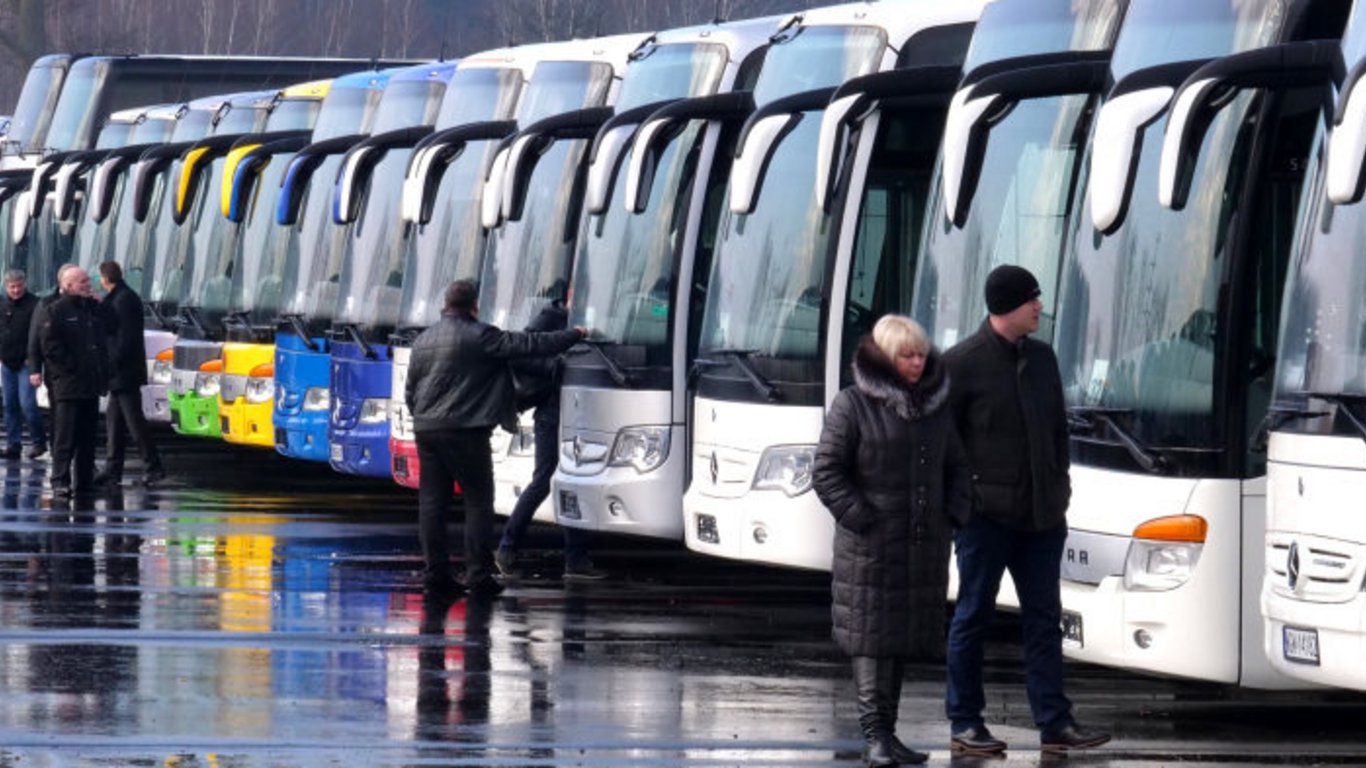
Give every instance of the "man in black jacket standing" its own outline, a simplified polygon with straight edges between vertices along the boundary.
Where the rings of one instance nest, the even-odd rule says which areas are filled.
[[[110,364],[109,397],[106,409],[107,452],[104,470],[95,478],[98,484],[119,484],[123,471],[129,433],[139,446],[144,462],[143,484],[150,484],[164,478],[160,455],[153,441],[142,409],[141,388],[147,381],[143,302],[136,292],[125,283],[120,265],[112,261],[105,261],[99,265],[101,287],[107,293],[102,303],[117,320],[117,327],[109,338]]]
[[[38,408],[35,388],[30,380],[26,357],[31,324],[39,299],[27,291],[26,276],[22,270],[12,269],[5,273],[5,293],[0,298],[0,377],[2,381],[7,439],[6,446],[2,454],[5,459],[14,460],[20,458],[23,427],[27,424],[30,433],[31,445],[28,453],[29,458],[37,458],[47,452],[47,442],[43,420]]]
[[[418,456],[422,467],[419,491],[419,533],[425,563],[424,586],[428,592],[455,594],[463,589],[451,576],[445,519],[453,499],[453,484],[461,484],[465,511],[464,556],[466,562],[464,588],[491,595],[502,589],[490,572],[493,565],[491,542],[494,485],[490,439],[492,428],[515,418],[514,393],[508,362],[512,359],[560,354],[586,336],[586,329],[578,328],[546,333],[506,332],[478,320],[478,289],[471,280],[459,280],[447,287],[441,320],[418,336],[413,345],[405,391],[413,417]]]
[[[983,644],[992,620],[1003,572],[1010,571],[1020,603],[1027,694],[1043,751],[1059,753],[1098,746],[1109,740],[1108,734],[1083,729],[1075,723],[1064,687],[1061,626],[1060,563],[1067,534],[1066,513],[1070,499],[1069,452],[1066,412],[1057,360],[1050,346],[1028,336],[1038,330],[1042,306],[1038,281],[1025,268],[1005,264],[991,271],[984,288],[989,316],[979,330],[943,355],[953,381],[951,404],[954,420],[966,451],[971,477],[972,508],[967,520],[959,520],[954,539],[960,580],[956,607],[949,633],[946,711],[952,727],[951,748],[957,752],[988,754],[1004,751],[1007,744],[990,734],[981,715],[985,704],[982,678]]]
[[[68,496],[93,490],[95,444],[98,425],[98,398],[106,390],[109,378],[107,340],[116,322],[93,296],[90,278],[82,268],[74,267],[63,272],[60,286],[63,296],[49,306],[38,332],[44,360],[44,375],[52,401],[57,404],[54,414],[53,465],[51,483],[54,496]]]

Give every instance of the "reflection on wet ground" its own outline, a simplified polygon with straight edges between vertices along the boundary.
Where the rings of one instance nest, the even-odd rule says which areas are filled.
[[[597,541],[596,559],[616,575],[608,582],[566,587],[552,577],[559,565],[548,550],[531,576],[494,599],[431,602],[418,592],[414,495],[397,487],[336,476],[326,469],[215,443],[175,440],[175,478],[154,490],[135,487],[66,505],[50,501],[42,463],[16,461],[4,468],[0,523],[0,766],[68,765],[264,766],[269,765],[858,765],[860,745],[846,663],[828,640],[827,580],[824,576],[700,559],[676,547],[629,539]],[[1082,721],[1117,733],[1111,749],[1068,761],[1074,765],[1151,765],[1186,759],[1209,763],[1366,762],[1366,698],[1342,694],[1261,694],[1139,677],[1079,664],[1071,668],[1070,689]],[[991,651],[989,723],[1017,748],[990,765],[1034,764],[1039,758],[1007,619],[1000,627]],[[941,764],[974,765],[947,755],[939,666],[912,666],[902,701],[902,737]],[[547,528],[533,541],[551,549],[559,536]]]

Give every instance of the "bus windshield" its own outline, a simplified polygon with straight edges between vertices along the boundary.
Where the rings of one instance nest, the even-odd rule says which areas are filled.
[[[273,132],[284,131],[310,130],[314,125],[321,107],[321,100],[314,98],[306,99],[287,99],[279,101],[270,112],[267,124],[268,130]]]
[[[337,301],[342,255],[346,246],[347,228],[333,223],[331,216],[331,195],[333,182],[341,165],[341,155],[330,155],[323,160],[309,179],[302,207],[295,224],[290,229],[295,232],[298,244],[297,252],[290,252],[297,260],[286,264],[283,289],[284,301],[283,314],[299,315],[316,326],[330,324]]]
[[[479,207],[484,171],[497,142],[481,141],[467,144],[445,169],[435,194],[435,207],[428,223],[419,226],[407,241],[398,326],[406,328],[428,327],[439,318],[445,287],[457,279],[477,279],[485,244],[485,234],[479,219]],[[438,119],[438,128],[489,120],[503,120],[511,117],[522,87],[521,72],[515,69],[483,68],[457,71]],[[463,97],[469,88],[477,95],[472,98]]]
[[[1243,140],[1256,94],[1243,92],[1214,118],[1201,148],[1185,209],[1175,212],[1161,207],[1154,193],[1166,121],[1165,115],[1144,131],[1128,215],[1117,234],[1100,237],[1086,215],[1075,216],[1069,255],[1062,272],[1057,311],[1058,356],[1068,404],[1131,409],[1134,435],[1156,448],[1218,448],[1214,415],[1215,341],[1220,333],[1217,305],[1226,261],[1235,255],[1229,250],[1230,220],[1239,207],[1247,141]],[[1237,52],[1276,39],[1280,16],[1265,10],[1280,3],[1237,4],[1237,9],[1219,3],[1196,6],[1175,0],[1132,5],[1117,43],[1112,69],[1117,77],[1135,67]],[[1184,33],[1187,23],[1206,30],[1204,37]],[[1211,17],[1213,7],[1224,7],[1223,15]],[[1222,47],[1212,47],[1210,39],[1222,40]]]
[[[334,85],[321,106],[313,129],[312,142],[319,142],[342,136],[356,134],[365,128],[383,96],[383,88],[375,87],[347,87]]]
[[[80,137],[93,135],[95,124],[104,117],[99,112],[100,97],[110,73],[111,66],[108,60],[96,58],[79,59],[72,67],[61,90],[61,95],[55,108],[45,144],[48,149],[55,151],[68,151],[76,148]]]
[[[1037,338],[1052,339],[1056,297],[1055,281],[1065,241],[1066,223],[1095,96],[1076,95],[1022,101],[993,126],[981,164],[982,182],[970,204],[963,228],[953,227],[945,210],[940,175],[935,174],[929,225],[924,229],[923,259],[917,271],[913,316],[922,323],[937,346],[946,350],[975,329],[987,314],[981,288],[988,273],[999,264],[1021,265],[1040,277],[1044,315]],[[969,52],[969,70],[998,60],[1063,50],[1104,50],[1112,44],[1120,18],[1117,4],[1076,4],[1063,0],[1045,3],[990,4],[976,27]]]
[[[375,120],[374,135],[414,126],[434,124],[435,115],[445,88],[445,80],[421,80],[396,78],[391,80],[385,90]]]
[[[782,375],[788,380],[820,381],[821,313],[826,284],[830,217],[815,200],[814,182],[820,115],[816,112],[801,115],[796,125],[774,149],[751,214],[723,212],[702,323],[700,353],[742,349],[758,358],[784,358],[799,364]],[[875,71],[887,44],[884,31],[865,27],[812,27],[771,46],[754,92],[757,105],[788,95],[836,85],[846,79]]]
[[[13,151],[32,153],[40,152],[44,149],[43,140],[48,129],[53,107],[59,100],[64,78],[70,63],[66,57],[51,57],[51,61],[40,60],[28,72],[5,139],[7,153]]]

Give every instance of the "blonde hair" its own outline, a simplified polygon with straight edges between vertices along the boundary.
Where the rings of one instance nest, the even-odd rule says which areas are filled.
[[[923,327],[908,317],[902,315],[888,314],[879,319],[872,330],[872,338],[875,345],[890,359],[914,353],[928,354],[931,346],[928,336]]]

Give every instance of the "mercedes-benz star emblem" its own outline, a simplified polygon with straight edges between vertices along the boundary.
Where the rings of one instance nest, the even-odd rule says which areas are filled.
[[[713,451],[710,457],[709,467],[711,480],[714,485],[718,482],[719,470],[719,464],[717,454]]]
[[[1295,589],[1300,575],[1300,562],[1298,546],[1298,542],[1292,542],[1289,548],[1287,560],[1287,570],[1288,584],[1290,589]]]

